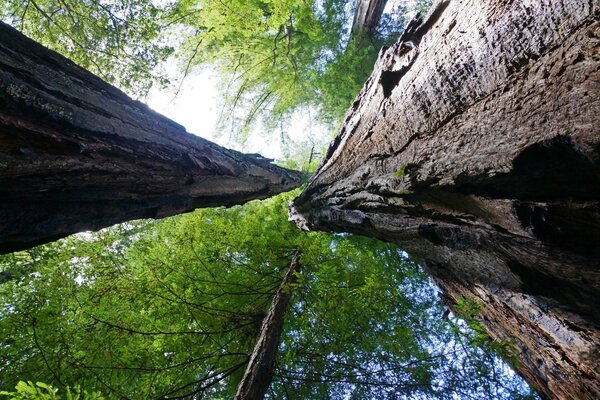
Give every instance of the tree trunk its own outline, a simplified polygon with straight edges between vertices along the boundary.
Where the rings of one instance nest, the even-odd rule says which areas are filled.
[[[239,204],[252,199],[268,197],[276,193],[289,190],[299,185],[301,174],[277,167],[259,156],[247,155],[223,148],[204,139],[187,133],[183,127],[160,115],[56,53],[45,48],[6,25],[0,23],[0,253],[15,251],[60,238],[75,232],[98,229],[120,222],[141,218],[160,218],[202,207]]]
[[[387,0],[357,0],[356,8],[353,21],[352,32],[357,33],[370,33],[376,29],[382,16]]]
[[[290,263],[286,274],[274,298],[271,306],[263,321],[257,341],[244,374],[237,388],[234,400],[263,400],[272,379],[275,358],[283,328],[284,319],[292,293],[290,285],[297,281],[296,274],[300,272],[301,265],[299,261],[301,250],[297,249]]]
[[[353,232],[394,242],[414,255],[422,257],[449,305],[464,296],[484,302],[481,317],[493,339],[515,339],[521,355],[518,370],[544,399],[600,399],[600,161],[600,1],[454,0],[437,3],[424,21],[414,21],[396,44],[380,55],[374,71],[346,117],[344,125],[328,151],[325,161],[291,209],[291,218],[306,229]]]

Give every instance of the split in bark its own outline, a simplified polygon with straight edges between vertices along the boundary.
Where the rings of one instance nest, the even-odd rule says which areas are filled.
[[[283,328],[284,319],[292,294],[290,285],[297,281],[297,275],[300,271],[301,267],[299,260],[301,252],[298,248],[292,258],[285,276],[275,296],[268,312],[262,323],[261,329],[254,349],[250,357],[248,365],[242,378],[237,388],[234,400],[262,400],[272,380],[275,358]]]
[[[438,1],[425,20],[412,23],[398,42],[380,56],[373,73],[350,110],[341,131],[329,148],[325,161],[291,209],[291,216],[302,228],[359,233],[397,243],[411,254],[422,257],[450,306],[461,297],[475,298],[485,303],[480,315],[492,339],[515,339],[521,353],[519,371],[544,399],[600,399],[600,246],[600,46],[600,3],[569,0],[540,2],[487,0],[478,2]]]
[[[187,133],[183,127],[160,115],[56,53],[27,38],[9,26],[0,23],[0,253],[11,252],[54,240],[79,231],[95,230],[120,222],[141,218],[160,218],[202,207],[239,204],[252,199],[263,198],[298,187],[300,180],[300,173],[279,168],[260,156],[247,155],[223,148],[204,139]]]

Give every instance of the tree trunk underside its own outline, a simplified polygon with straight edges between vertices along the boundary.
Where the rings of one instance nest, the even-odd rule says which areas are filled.
[[[141,218],[160,218],[202,207],[239,204],[252,199],[263,198],[298,187],[301,174],[277,167],[261,157],[228,150],[199,137],[187,133],[183,127],[164,117],[56,53],[27,38],[9,26],[0,23],[0,253],[15,251],[60,238],[72,233],[88,230],[96,230],[120,222]]]
[[[520,352],[519,372],[547,399],[600,399],[600,55],[600,1],[562,0],[543,1],[453,0],[436,3],[424,21],[414,21],[396,44],[381,54],[373,73],[350,110],[323,163],[291,210],[291,218],[304,229],[352,232],[391,241],[424,260],[427,269],[443,291],[442,297],[451,307],[461,296],[483,301],[481,316],[492,339],[515,339]]]
[[[297,275],[300,271],[301,265],[299,260],[301,252],[299,248],[293,256],[285,276],[262,323],[261,329],[254,349],[251,355],[245,372],[237,388],[234,400],[262,400],[272,380],[274,363],[282,332],[285,317],[292,294],[292,289],[290,285],[297,281]]]

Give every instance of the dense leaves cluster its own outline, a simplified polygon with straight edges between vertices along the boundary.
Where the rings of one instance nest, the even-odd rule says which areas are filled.
[[[133,94],[145,94],[154,82],[165,84],[164,78],[157,73],[156,67],[173,52],[172,46],[160,40],[161,31],[170,22],[167,16],[168,7],[159,7],[152,0],[125,0],[121,1],[101,0],[7,0],[0,3],[0,19],[11,24],[28,36],[46,46],[63,54],[78,64],[104,79],[119,86]]]
[[[296,247],[302,248],[303,273],[293,290],[294,300],[287,316],[270,396],[274,398],[469,398],[514,398],[525,389],[490,352],[470,347],[466,330],[453,319],[440,318],[445,311],[436,296],[436,291],[416,263],[392,245],[360,237],[299,232],[286,218],[288,195],[229,209],[204,210],[154,223],[127,224],[92,235],[83,235],[1,258],[2,282],[0,286],[0,359],[0,389],[9,390],[20,380],[44,381],[56,387],[80,385],[88,390],[100,390],[108,398],[181,398],[230,398],[247,362],[263,318]]]
[[[346,0],[257,0],[253,1],[237,0],[225,2],[218,0],[205,0],[199,3],[191,0],[180,3],[178,13],[192,16],[183,22],[194,30],[189,37],[182,56],[189,57],[189,65],[216,65],[224,76],[226,97],[225,121],[247,128],[258,114],[267,125],[277,122],[299,108],[315,106],[320,110],[319,116],[324,122],[337,123],[347,109],[369,75],[379,50],[386,43],[397,38],[404,25],[402,17],[387,22],[381,32],[377,31],[352,34],[350,30],[354,3]]]
[[[62,399],[69,400],[104,400],[103,396],[98,392],[89,393],[85,390],[83,391],[78,387],[72,389],[68,386],[65,390],[64,396],[55,388],[50,385],[40,382],[33,383],[32,381],[27,382],[21,381],[15,386],[15,390],[11,392],[5,391],[0,391],[0,396],[6,396],[10,400],[58,400]]]

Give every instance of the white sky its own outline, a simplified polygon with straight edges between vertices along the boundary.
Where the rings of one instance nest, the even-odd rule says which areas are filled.
[[[207,69],[201,69],[190,74],[186,77],[178,94],[174,99],[174,91],[153,89],[145,101],[151,108],[184,126],[187,131],[217,143],[223,146],[248,153],[258,153],[268,158],[279,159],[283,156],[282,145],[279,138],[274,135],[260,135],[260,123],[255,124],[255,130],[251,131],[247,142],[243,145],[231,140],[228,134],[219,134],[217,127],[218,121],[221,111],[221,95],[217,74]],[[285,130],[291,139],[297,141],[309,140],[313,137],[316,142],[330,139],[330,132],[311,119],[309,114],[300,112],[293,116],[290,126]]]
[[[193,73],[186,78],[176,99],[173,93],[163,90],[159,90],[153,89],[148,96],[147,103],[150,107],[164,115],[185,126],[188,131],[203,137],[214,140],[212,136],[214,132],[219,114],[219,110],[216,101],[218,94],[217,83],[216,78],[205,72]]]

